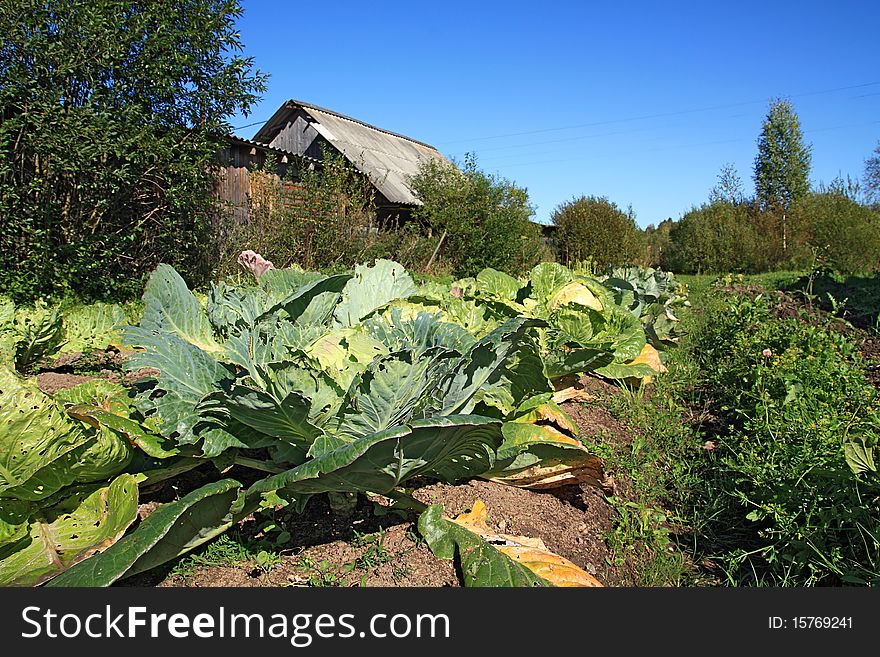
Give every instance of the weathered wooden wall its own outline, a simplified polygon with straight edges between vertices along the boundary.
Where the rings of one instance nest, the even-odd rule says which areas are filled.
[[[323,159],[322,145],[326,142],[314,127],[311,120],[301,111],[299,111],[285,119],[284,123],[270,145],[276,148],[293,153],[298,153],[319,160]]]
[[[274,177],[279,180],[284,178],[292,182],[298,181],[300,161],[291,162],[288,156],[244,142],[230,141],[218,154],[219,165],[216,176],[214,192],[224,207],[222,214],[223,219],[227,221],[246,222],[249,217],[249,212],[251,195],[250,172],[265,167],[267,159],[271,157],[275,159]]]

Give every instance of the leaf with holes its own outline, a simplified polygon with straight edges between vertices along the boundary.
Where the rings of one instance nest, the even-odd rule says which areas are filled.
[[[233,479],[224,479],[203,486],[174,502],[160,505],[132,532],[101,553],[72,568],[47,585],[64,587],[83,586],[87,587],[108,586],[123,577],[146,571],[169,561],[223,533],[237,520],[244,516],[248,510],[237,504],[241,484]]]
[[[108,485],[94,485],[74,487],[64,499],[49,507],[41,508],[32,507],[27,522],[27,537],[20,535],[18,541],[0,548],[0,586],[33,586],[44,582],[100,551],[105,550],[118,541],[137,516],[138,488],[134,475],[124,474],[119,476]],[[0,502],[0,531],[3,524],[2,502]]]

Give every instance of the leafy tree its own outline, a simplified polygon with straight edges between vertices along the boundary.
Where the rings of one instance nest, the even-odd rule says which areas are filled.
[[[717,201],[691,210],[671,226],[669,236],[670,244],[661,256],[662,269],[686,274],[698,273],[755,272],[765,268],[764,258],[759,248],[760,240],[752,220],[750,207],[745,204],[735,204]]]
[[[424,162],[410,182],[413,189],[423,203],[413,213],[414,218],[426,226],[455,274],[461,276],[474,275],[488,266],[512,274],[522,273],[547,256],[547,249],[542,240],[539,227],[530,220],[534,213],[526,190],[509,181],[480,171],[474,158],[468,155],[461,169],[451,164],[435,160]]]
[[[743,203],[745,199],[742,181],[735,167],[732,163],[726,163],[722,168],[718,175],[718,183],[714,186],[710,192],[710,202],[723,201],[734,204]]]
[[[758,140],[758,152],[754,167],[754,178],[757,200],[761,209],[782,213],[782,250],[787,251],[786,212],[795,201],[810,191],[809,177],[811,164],[811,146],[805,144],[799,120],[790,101],[781,99],[772,101]]]
[[[670,231],[675,222],[670,218],[666,218],[655,227],[652,223],[644,230],[644,237],[647,249],[647,265],[651,267],[660,267],[664,255],[671,245]]]
[[[604,197],[582,196],[557,206],[550,219],[558,228],[557,237],[564,260],[569,263],[591,259],[600,269],[610,265],[618,266],[641,262],[645,255],[645,244],[642,234],[637,225],[632,210],[624,212],[614,203]]]
[[[252,60],[239,55],[242,45],[234,23],[242,12],[237,0],[178,0],[169,3],[146,0],[0,0],[0,217],[0,289],[19,297],[72,292],[84,297],[123,297],[141,290],[141,276],[161,260],[175,265],[193,282],[204,280],[210,265],[213,172],[210,165],[230,128],[227,119],[239,111],[246,114],[264,88],[264,76],[254,70]]]
[[[864,184],[864,188],[869,201],[875,205],[880,205],[880,141],[871,156],[865,161]]]
[[[872,273],[880,269],[880,214],[856,202],[844,186],[832,184],[827,190],[809,194],[798,201],[792,210],[792,214],[804,228],[807,241],[821,259],[823,264],[839,272],[858,274]]]

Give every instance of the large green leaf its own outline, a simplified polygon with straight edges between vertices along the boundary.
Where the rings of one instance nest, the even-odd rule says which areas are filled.
[[[89,405],[96,406],[125,417],[129,416],[134,407],[134,398],[129,396],[130,388],[102,379],[94,379],[69,388],[58,390],[51,396],[57,401],[75,405]]]
[[[516,302],[522,285],[517,279],[503,272],[490,268],[486,268],[477,274],[476,279],[476,287],[479,292],[502,300]]]
[[[616,362],[630,361],[638,357],[646,343],[646,336],[639,319],[624,311],[616,308],[610,308],[606,315],[607,323],[604,328],[603,333],[599,335],[599,339],[607,339],[611,341],[614,354],[614,358]]]
[[[610,344],[603,348],[593,348],[585,349],[579,348],[569,349],[562,345],[546,354],[544,358],[545,369],[548,377],[553,380],[567,375],[593,371],[612,363],[614,356]]]
[[[276,302],[281,301],[305,286],[325,277],[319,272],[305,271],[295,266],[287,268],[267,270],[258,278],[258,285]]]
[[[241,484],[233,479],[224,479],[206,485],[171,503],[161,505],[132,532],[101,553],[70,569],[50,582],[48,586],[73,587],[86,587],[107,586],[121,578],[143,572],[167,562],[204,543],[227,530],[245,511],[235,505]]]
[[[863,436],[849,437],[844,444],[844,454],[846,462],[855,475],[861,474],[865,472],[877,472],[877,468],[874,455],[877,450],[876,441]]]
[[[342,299],[335,309],[334,316],[339,326],[350,327],[359,323],[371,313],[397,299],[404,299],[416,293],[417,289],[411,277],[401,265],[390,260],[378,259],[373,266],[356,265],[354,277],[344,287]]]
[[[496,549],[493,545],[477,534],[443,517],[443,507],[439,505],[431,505],[421,515],[418,522],[418,528],[433,553],[441,559],[452,560],[458,555],[465,587],[547,587],[551,584],[508,556]]]
[[[219,352],[223,349],[214,338],[212,328],[207,315],[180,275],[170,265],[160,264],[152,274],[146,286],[143,298],[145,307],[140,326],[143,330],[171,334],[193,345],[206,352]]]
[[[345,388],[349,387],[358,373],[363,371],[374,359],[387,353],[387,348],[380,342],[362,331],[359,327],[338,329],[325,334],[304,349],[305,354],[316,362],[341,386]]]
[[[51,507],[33,511],[28,521],[28,540],[11,546],[15,551],[0,550],[0,555],[5,555],[0,562],[0,586],[32,586],[43,582],[115,543],[137,516],[138,488],[134,475],[122,474],[105,486],[78,486],[70,496]]]
[[[455,351],[461,354],[465,353],[476,341],[473,335],[461,325],[442,320],[441,314],[419,311],[414,318],[406,319],[402,307],[391,307],[383,316],[370,318],[363,323],[364,330],[371,336],[386,346],[390,352],[409,350],[422,352],[433,347],[441,347]]]
[[[511,413],[525,400],[536,395],[552,392],[553,388],[545,373],[543,360],[535,342],[524,336],[515,349],[511,350],[502,368],[477,390],[471,402],[478,413],[496,415],[506,417]],[[486,411],[486,406],[496,410]]]
[[[488,308],[472,299],[450,297],[443,301],[443,308],[451,320],[463,327],[475,337],[480,338],[484,337],[501,325],[502,321],[489,313]]]
[[[605,378],[622,380],[623,379],[644,379],[655,375],[656,373],[654,369],[645,364],[610,363],[594,369],[593,372]]]
[[[300,354],[298,359],[275,363],[268,363],[257,368],[258,377],[254,380],[260,381],[264,389],[276,399],[283,399],[294,392],[307,400],[310,407],[308,413],[309,422],[317,426],[323,426],[331,416],[336,415],[342,404],[345,392],[327,372],[317,369],[313,363]]]
[[[411,421],[408,425],[393,427],[341,446],[286,472],[269,477],[252,485],[248,492],[249,498],[259,493],[282,489],[296,497],[325,492],[388,492],[408,479],[418,476],[427,476],[450,482],[479,475],[492,468],[495,451],[502,442],[501,423],[488,418],[464,415]]]
[[[567,435],[550,425],[516,422],[505,422],[503,426],[504,441],[497,453],[496,467],[484,476],[488,478],[499,477],[516,473],[536,465],[551,466],[581,463],[590,456],[581,442]]]
[[[314,313],[325,309],[329,298],[323,295],[327,293],[339,293],[348,288],[352,278],[348,273],[320,278],[307,284],[276,303],[265,312],[257,321],[262,321],[281,310],[285,311],[287,318],[291,321],[297,320],[308,310]],[[318,302],[316,308],[312,308],[311,304],[320,295],[323,301]],[[330,298],[336,300],[335,296]]]
[[[548,304],[552,296],[559,288],[572,281],[574,277],[571,271],[562,265],[557,263],[541,263],[534,268],[530,273],[531,290],[530,297],[544,305]]]
[[[406,423],[410,419],[424,417],[425,411],[433,401],[433,393],[450,367],[450,360],[457,357],[457,353],[439,346],[423,352],[412,350],[397,352],[375,360],[365,371],[357,376],[347,393],[340,414],[340,424],[333,432],[348,439],[355,439]]]
[[[206,306],[206,312],[210,322],[221,336],[231,336],[238,335],[242,330],[254,327],[257,322],[257,318],[261,316],[271,304],[267,293],[259,287],[253,286],[233,286],[223,280],[212,285],[209,291]]]
[[[551,326],[563,334],[567,342],[573,342],[583,346],[589,345],[596,335],[601,333],[607,322],[601,313],[591,308],[577,304],[567,304],[550,315],[548,321]]]
[[[178,450],[165,444],[166,440],[150,431],[138,422],[129,417],[134,410],[134,399],[129,397],[129,390],[120,385],[97,379],[54,393],[54,399],[65,404],[67,414],[102,433],[105,440],[121,440],[123,446],[128,445],[136,446],[152,457],[165,458],[175,455]]]
[[[508,321],[472,346],[464,356],[459,364],[446,377],[434,402],[440,415],[445,415],[471,412],[479,400],[475,398],[480,390],[502,383],[502,387],[507,387],[506,368],[510,359],[521,349],[531,347],[527,333],[531,330],[545,325],[543,321],[519,317]],[[512,397],[507,403],[514,404]]]
[[[290,358],[293,352],[305,348],[325,332],[321,327],[300,327],[285,323],[278,323],[272,326],[264,324],[257,328],[246,329],[235,335],[230,336],[224,343],[224,352],[222,360],[245,368],[252,377],[258,378],[257,367],[265,364],[280,361]]]
[[[207,395],[221,390],[233,380],[234,376],[230,370],[211,356],[194,345],[173,334],[132,327],[126,328],[126,336],[132,344],[146,349],[132,355],[127,364],[130,369],[154,368],[160,371],[155,387],[144,392],[139,399],[138,408],[149,417],[155,417],[162,435],[183,444],[195,444],[203,440],[202,447],[205,456],[216,456],[229,447],[245,447],[249,446],[221,428],[201,426],[196,406]]]
[[[221,410],[237,422],[261,434],[293,443],[309,445],[323,431],[309,422],[310,401],[297,392],[291,392],[280,400],[263,390],[235,383],[228,391],[212,393],[206,397],[200,406],[215,415]]]
[[[90,405],[71,405],[66,410],[69,416],[82,421],[102,431],[101,436],[108,436],[108,432],[121,437],[130,444],[139,448],[148,455],[157,458],[168,458],[179,453],[178,449],[167,445],[165,439],[150,432],[139,423],[125,416]]]
[[[322,327],[329,326],[334,310],[336,306],[342,297],[341,293],[332,292],[321,292],[312,297],[308,304],[300,314],[294,319],[294,325],[302,327]]]

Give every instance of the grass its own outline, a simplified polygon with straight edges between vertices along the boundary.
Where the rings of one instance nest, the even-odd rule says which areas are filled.
[[[811,313],[774,315],[774,300],[766,295],[739,295],[717,289],[711,277],[683,277],[690,287],[693,307],[684,320],[687,335],[678,349],[672,350],[668,374],[658,379],[650,394],[644,389],[613,396],[609,408],[628,423],[637,437],[629,450],[610,449],[609,466],[625,471],[634,488],[626,502],[612,499],[618,516],[609,544],[616,554],[640,552],[640,584],[713,583],[731,585],[801,586],[879,583],[880,555],[880,481],[870,471],[856,477],[844,457],[844,444],[856,440],[870,449],[877,441],[880,395],[865,380],[865,364],[854,342],[839,333],[833,321]],[[800,279],[795,271],[749,277],[724,277],[721,283],[766,287],[789,287]]]
[[[246,541],[239,535],[233,532],[227,532],[205,545],[199,550],[181,557],[170,571],[169,575],[183,578],[192,576],[200,569],[205,568],[227,566],[238,566],[248,563],[253,563],[258,567],[266,572],[279,563],[281,558],[277,553],[260,548]]]
[[[606,498],[616,513],[613,529],[606,538],[614,565],[619,567],[627,563],[635,567],[636,586],[680,586],[700,583],[700,574],[693,565],[687,549],[681,549],[690,530],[681,512],[690,496],[697,474],[691,466],[694,457],[699,455],[703,442],[700,431],[685,420],[689,412],[681,403],[681,391],[687,388],[688,377],[692,374],[685,360],[676,355],[667,365],[670,370],[650,388],[642,387],[623,391],[600,401],[616,417],[626,423],[633,436],[632,443],[608,442],[599,437],[598,454],[605,459],[607,470],[628,482],[623,494]]]
[[[369,575],[385,565],[390,565],[392,581],[399,582],[411,574],[408,567],[400,563],[402,556],[408,551],[392,552],[385,544],[386,535],[383,530],[373,534],[362,534],[354,530],[354,536],[349,542],[352,548],[364,550],[353,561],[341,564],[333,563],[327,560],[317,561],[307,553],[297,561],[297,566],[306,576],[305,584],[310,587],[351,587],[354,577],[360,587],[366,586]],[[418,545],[414,543],[413,548]]]

